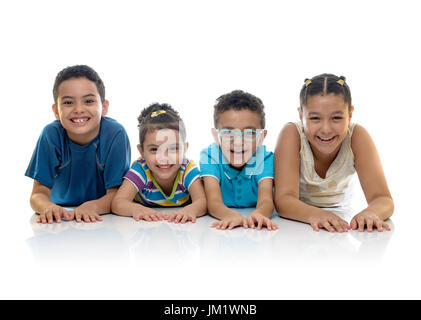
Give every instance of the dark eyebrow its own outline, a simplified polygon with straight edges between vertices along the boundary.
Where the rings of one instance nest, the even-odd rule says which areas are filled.
[[[91,93],[83,96],[82,97],[82,98],[91,97],[96,97],[96,95]],[[63,96],[59,98],[63,99],[74,99],[74,97],[72,96]]]
[[[336,111],[331,114],[344,114],[344,112],[342,111]]]
[[[256,128],[252,126],[248,126],[244,128],[241,130],[249,129],[256,130]],[[224,127],[221,129],[234,130],[239,128],[228,127]]]
[[[74,99],[74,97],[70,96],[62,96],[64,97],[60,97],[60,99]]]
[[[84,95],[82,98],[91,97],[95,97],[96,99],[96,95],[91,93],[91,94]]]

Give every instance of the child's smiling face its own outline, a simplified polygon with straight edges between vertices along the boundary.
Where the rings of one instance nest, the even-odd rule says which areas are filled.
[[[246,165],[256,151],[257,147],[262,144],[267,132],[261,128],[261,120],[258,113],[245,109],[239,110],[231,109],[220,114],[217,128],[213,130],[215,142],[219,145],[224,156],[232,167],[240,169]],[[226,140],[222,138],[218,134],[217,130],[234,130],[238,133],[248,130],[255,130],[259,132],[254,140],[248,141],[238,134],[231,140]]]
[[[52,106],[53,111],[57,120],[59,120],[66,131],[70,139],[76,143],[81,145],[85,145],[98,135],[100,127],[101,117],[107,114],[108,108],[108,101],[106,100],[102,103],[95,83],[83,77],[79,78],[71,78],[64,81],[59,85],[57,103]]]
[[[353,107],[349,110],[342,95],[329,94],[325,95],[316,95],[308,97],[306,105],[299,109],[300,117],[303,124],[304,132],[312,148],[314,153],[321,155],[335,155],[338,151],[347,134],[352,115]]]
[[[138,144],[138,149],[142,157],[145,161],[147,165],[152,172],[155,179],[159,184],[166,184],[171,182],[172,184],[184,159],[188,144],[183,141],[177,130],[169,129],[155,129],[147,132],[142,147]]]

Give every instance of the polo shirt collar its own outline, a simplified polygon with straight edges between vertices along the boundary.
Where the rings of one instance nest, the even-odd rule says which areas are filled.
[[[244,178],[249,179],[254,175],[256,171],[258,172],[260,167],[264,162],[264,156],[266,152],[265,146],[259,146],[255,152],[252,157],[242,169],[243,170],[238,170],[231,167],[226,159],[223,154],[219,146],[218,147],[220,155],[224,160],[222,164],[223,170],[224,175],[230,180],[232,180],[240,176]],[[257,165],[256,163],[257,160]]]

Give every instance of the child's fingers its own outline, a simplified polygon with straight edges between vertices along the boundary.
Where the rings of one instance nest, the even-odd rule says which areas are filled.
[[[324,221],[323,223],[322,221],[322,225],[327,231],[331,232],[334,232],[335,231],[334,229],[328,221]]]
[[[269,220],[266,216],[263,220],[262,228],[263,226],[267,226],[265,227],[269,230],[271,230],[271,223],[270,218]]]
[[[312,227],[314,231],[318,232],[319,230],[319,228],[318,223],[316,223],[312,222],[311,224],[311,228]]]
[[[178,214],[174,222],[177,223],[179,223],[182,219],[184,216],[182,214]]]
[[[186,215],[182,218],[181,222],[182,224],[186,223],[189,218],[189,217],[190,216]]]
[[[378,232],[382,232],[383,230],[383,221],[379,219],[375,219],[373,222],[374,227],[376,228]]]
[[[363,232],[364,230],[365,225],[365,221],[364,217],[359,217],[356,219],[358,226],[359,232]]]
[[[47,223],[46,215],[43,213],[44,214],[40,214],[39,219],[39,221],[43,224]]]
[[[59,208],[54,208],[52,213],[57,223],[61,223],[61,214],[62,214],[61,210],[57,209]]]
[[[350,226],[352,230],[356,230],[358,227],[358,226],[357,222],[355,218],[353,218],[350,223]]]
[[[258,223],[257,228],[259,230],[261,230],[262,229],[263,219],[259,217],[257,220],[257,225]]]
[[[159,212],[155,215],[158,217],[160,221],[165,220],[167,220],[167,215],[161,212]]]
[[[68,211],[64,209],[66,211],[63,214],[64,219],[68,221],[73,220],[74,218],[74,213],[72,212],[68,212]]]
[[[211,226],[211,228],[214,228],[218,226],[220,222],[218,221],[214,222]]]
[[[220,229],[224,230],[228,227],[229,223],[228,221],[223,221],[225,222],[221,222],[223,223],[221,224],[219,229]]]
[[[246,221],[247,221],[248,226],[253,229],[255,228],[254,220],[252,216],[248,216]]]
[[[238,225],[235,221],[231,221],[228,226],[228,229],[231,230]]]
[[[372,232],[373,230],[373,219],[371,218],[367,218],[366,220],[367,230],[368,232]]]
[[[279,228],[279,227],[276,223],[271,220],[272,228],[274,230],[278,230]]]
[[[84,222],[89,223],[91,222],[89,215],[90,214],[84,213],[82,213],[82,218]]]
[[[342,231],[343,233],[343,230],[341,224],[338,220],[332,220],[331,222],[330,220],[330,224],[334,227],[334,229],[337,231],[341,233]]]
[[[382,224],[384,228],[388,231],[392,230],[391,229],[389,225],[385,222],[383,220]]]

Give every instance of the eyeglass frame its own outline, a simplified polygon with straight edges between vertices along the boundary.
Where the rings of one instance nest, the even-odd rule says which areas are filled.
[[[264,129],[256,129],[258,130],[250,129],[245,129],[242,131],[238,131],[231,129],[216,129],[218,136],[222,141],[234,141],[237,136],[239,136],[245,141],[247,141],[251,142],[257,140],[259,137],[264,131]],[[221,132],[223,132],[224,131],[229,131],[234,134],[233,135],[230,139],[225,139],[221,136]],[[247,139],[244,134],[245,134],[246,131],[250,131],[251,132],[256,133],[256,135],[254,139]]]

